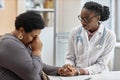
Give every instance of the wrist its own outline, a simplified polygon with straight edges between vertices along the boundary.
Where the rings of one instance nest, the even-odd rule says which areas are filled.
[[[90,72],[86,69],[84,69],[85,73],[85,75],[88,75],[89,73]]]
[[[79,71],[81,75],[88,75],[89,73],[90,72],[86,69],[80,69]]]
[[[81,73],[79,69],[77,72],[77,75],[81,75]]]
[[[40,55],[40,51],[33,51],[32,50],[33,54],[38,55]]]

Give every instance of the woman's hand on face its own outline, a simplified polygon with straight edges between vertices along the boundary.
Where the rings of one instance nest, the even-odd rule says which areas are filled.
[[[77,75],[78,72],[76,68],[73,66],[69,64],[65,65],[63,67],[59,68],[58,73],[60,76],[72,76]]]
[[[42,48],[43,45],[42,44],[41,39],[40,41],[39,37],[37,37],[32,41],[31,46],[33,54],[38,55],[40,55]]]

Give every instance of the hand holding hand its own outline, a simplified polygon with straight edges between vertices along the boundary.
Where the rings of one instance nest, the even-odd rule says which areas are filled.
[[[73,76],[78,74],[76,73],[78,73],[76,68],[73,66],[69,64],[67,64],[65,65],[58,70],[58,74],[61,76]]]

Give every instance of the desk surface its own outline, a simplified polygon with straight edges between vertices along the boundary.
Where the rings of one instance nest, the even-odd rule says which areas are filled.
[[[120,80],[120,71],[110,71],[112,72],[101,73],[103,74],[89,75],[83,75],[79,76],[65,77],[53,76],[49,76],[50,78],[50,80]]]

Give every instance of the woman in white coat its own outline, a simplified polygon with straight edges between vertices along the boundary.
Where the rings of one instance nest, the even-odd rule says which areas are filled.
[[[78,17],[81,22],[82,26],[77,27],[71,32],[69,40],[69,46],[68,51],[66,57],[66,64],[71,64],[68,66],[73,65],[71,66],[76,67],[76,70],[72,71],[69,69],[71,71],[61,70],[61,76],[64,72],[65,77],[66,76],[70,73],[72,74],[70,75],[83,74],[81,75],[95,74],[100,73],[106,70],[109,70],[108,66],[108,62],[109,62],[111,58],[114,53],[113,53],[116,41],[116,37],[114,33],[107,28],[106,26],[102,25],[102,22],[107,20],[108,19],[110,14],[109,9],[107,6],[102,6],[102,5],[95,2],[93,2],[89,1],[91,2],[86,2],[82,9],[82,10],[79,16]],[[64,65],[67,66],[69,65]]]

